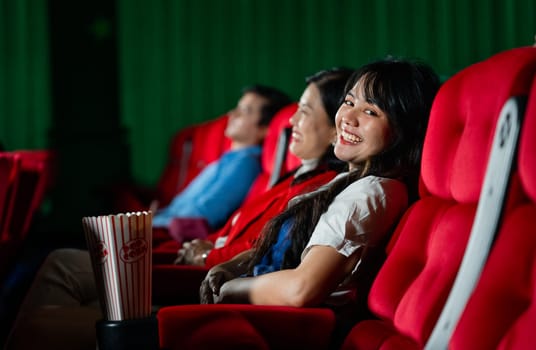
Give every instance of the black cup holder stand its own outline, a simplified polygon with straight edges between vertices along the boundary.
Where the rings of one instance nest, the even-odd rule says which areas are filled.
[[[99,320],[96,324],[96,329],[98,350],[159,350],[158,323],[155,314],[149,317],[145,318],[116,321]]]

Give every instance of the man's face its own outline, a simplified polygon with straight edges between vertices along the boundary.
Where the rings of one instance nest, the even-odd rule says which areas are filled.
[[[266,126],[259,126],[258,124],[261,118],[261,112],[262,108],[268,101],[264,98],[254,93],[248,92],[242,96],[238,103],[237,107],[229,112],[229,119],[227,127],[225,131],[225,135],[230,138],[233,142],[245,145],[255,145],[260,143],[264,137],[266,130]]]

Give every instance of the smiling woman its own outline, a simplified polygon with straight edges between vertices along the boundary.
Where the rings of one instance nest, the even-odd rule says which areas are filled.
[[[339,137],[336,144],[335,153],[339,159],[348,161],[351,170],[358,169],[361,164],[379,153],[386,148],[391,142],[391,129],[389,124],[389,120],[385,112],[368,100],[364,93],[363,84],[356,84],[347,94],[345,99],[337,115],[337,129]]]
[[[336,137],[336,133],[333,121],[326,117],[326,112],[322,102],[320,90],[316,84],[309,84],[303,93],[300,99],[297,112],[289,119],[292,126],[292,136],[289,148],[292,153],[303,160],[318,159],[324,154],[329,145],[335,142]]]
[[[204,303],[244,303],[297,306],[309,306],[332,302],[337,290],[337,304],[348,302],[350,289],[358,282],[356,277],[367,252],[381,245],[389,235],[390,229],[406,208],[414,194],[420,162],[421,150],[431,105],[439,86],[438,76],[427,65],[402,60],[383,60],[361,67],[348,81],[344,102],[339,107],[336,118],[337,136],[335,155],[348,163],[350,171],[339,175],[329,184],[316,191],[294,198],[287,209],[268,223],[263,230],[263,236],[256,247],[237,256],[230,261],[216,266],[210,270],[201,287],[201,298]],[[295,138],[296,146],[302,139],[298,131]]]

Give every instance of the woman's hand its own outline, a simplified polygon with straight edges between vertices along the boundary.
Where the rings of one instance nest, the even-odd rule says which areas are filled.
[[[221,286],[218,294],[213,296],[213,303],[224,303],[228,304],[233,303],[250,303],[250,299],[249,296],[251,287],[255,280],[255,277],[239,277],[230,280],[226,282]]]
[[[202,282],[200,288],[200,299],[201,303],[206,304],[220,302],[223,296],[220,296],[220,290],[225,283],[239,277],[247,272],[247,266],[251,255],[251,251],[247,251],[238,255],[230,261],[217,265],[210,269],[205,278]]]
[[[238,277],[233,271],[234,270],[229,268],[228,263],[224,263],[215,266],[209,270],[205,278],[202,282],[200,288],[200,299],[202,304],[207,304],[214,303],[219,299],[220,289],[223,284],[228,281]]]
[[[214,248],[213,242],[206,240],[195,239],[190,242],[184,242],[182,248],[178,250],[177,257],[174,262],[174,264],[179,264],[200,266],[204,266],[205,264],[206,255]]]

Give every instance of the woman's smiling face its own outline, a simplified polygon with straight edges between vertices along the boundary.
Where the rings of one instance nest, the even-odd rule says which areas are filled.
[[[340,159],[349,163],[350,170],[352,170],[373,156],[378,154],[384,150],[389,146],[392,133],[387,114],[376,105],[366,99],[360,79],[347,94],[336,115],[337,140],[334,151],[336,156]]]
[[[322,99],[318,87],[313,83],[307,86],[300,99],[298,109],[294,115],[289,119],[292,126],[292,139],[289,147],[291,152],[298,157],[303,160],[320,158],[326,151],[331,143],[334,142],[336,135],[335,128],[330,121],[329,117],[322,103]]]

